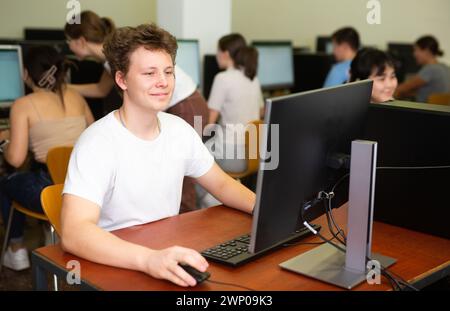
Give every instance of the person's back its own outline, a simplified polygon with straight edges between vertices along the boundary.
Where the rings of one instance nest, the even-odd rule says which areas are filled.
[[[0,205],[3,219],[8,219],[11,210],[12,201],[16,201],[24,207],[35,212],[43,213],[40,201],[40,195],[43,189],[53,183],[45,164],[48,150],[53,147],[72,145],[84,129],[93,122],[93,117],[84,99],[73,90],[68,90],[65,83],[65,79],[67,72],[66,62],[63,56],[50,46],[41,46],[31,48],[24,59],[24,81],[33,93],[17,99],[11,107],[10,116],[10,131],[0,131],[0,138],[6,141],[2,149],[4,158],[11,166],[18,168],[24,165],[29,150],[33,151],[35,160],[28,171],[15,172],[11,175],[0,178]],[[16,213],[11,222],[8,247],[3,260],[5,266],[14,270],[23,270],[30,266],[27,251],[23,244],[24,223],[25,215],[21,213]]]
[[[427,83],[417,90],[416,99],[419,102],[427,102],[429,96],[434,93],[450,93],[450,67],[443,63],[438,63],[434,64],[430,64],[426,65],[420,70],[418,75]]]
[[[63,95],[64,107],[57,93],[51,92],[41,92],[33,93],[21,99],[16,105],[23,105],[29,121],[29,132],[30,148],[37,162],[45,163],[48,150],[54,147],[61,146],[73,145],[89,123],[86,117],[86,101],[76,91],[69,88],[64,88]]]
[[[217,59],[220,68],[227,69],[215,77],[208,102],[208,106],[210,110],[209,123],[214,124],[221,116],[220,123],[223,135],[217,135],[213,138],[214,144],[214,155],[219,165],[227,172],[243,172],[247,166],[247,161],[245,157],[245,127],[249,122],[260,118],[260,109],[264,106],[260,83],[256,76],[258,64],[258,53],[255,48],[247,46],[244,38],[239,34],[231,34],[220,38],[218,45]]]
[[[221,117],[220,124],[224,126],[227,124],[240,124],[245,125],[251,121],[259,119],[259,112],[262,101],[261,87],[259,81],[256,77],[251,81],[240,69],[231,68],[223,72],[218,74],[215,79],[209,102],[210,109],[218,106]],[[223,100],[222,103],[218,101]]]

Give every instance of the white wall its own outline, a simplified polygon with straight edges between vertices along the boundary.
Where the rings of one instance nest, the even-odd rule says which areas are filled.
[[[67,0],[0,0],[0,38],[23,38],[23,28],[28,27],[57,28],[63,28],[65,24],[66,16],[69,10],[66,8]],[[152,22],[156,21],[156,0],[78,0],[81,4],[81,10],[91,10],[102,16],[111,17],[117,26],[135,26],[142,23]]]
[[[384,50],[388,41],[413,42],[423,34],[432,34],[436,36],[446,54],[444,58],[450,64],[450,0],[380,0],[381,6],[381,25],[369,25],[365,19],[369,10],[366,8],[367,0],[233,0],[232,12],[232,30],[240,32],[250,40],[259,39],[290,39],[298,46],[308,46],[315,50],[315,38],[319,35],[329,35],[338,28],[349,25],[354,26],[360,33],[363,43],[367,45],[375,45]]]
[[[158,0],[157,8],[158,16],[158,24],[169,31],[177,37],[183,39],[198,39],[200,42],[200,51],[202,55],[206,53],[216,53],[217,42],[220,37],[231,32],[231,0]]]

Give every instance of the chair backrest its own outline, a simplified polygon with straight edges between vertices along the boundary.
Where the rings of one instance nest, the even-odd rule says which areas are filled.
[[[253,129],[257,130],[254,132],[247,126],[248,131],[246,132],[245,141],[245,149],[247,161],[247,172],[246,170],[247,175],[252,174],[258,172],[259,164],[260,160],[259,143],[260,130],[260,126],[264,122],[260,120],[256,120],[249,122],[249,126],[255,125],[254,126]],[[250,137],[252,140],[250,143]]]
[[[64,183],[67,171],[67,169],[73,147],[71,146],[66,146],[62,147],[56,147],[49,150],[47,156],[47,165],[50,175],[52,179],[55,184],[60,184]]]
[[[47,186],[41,193],[41,201],[42,207],[50,223],[53,227],[57,233],[57,234],[61,236],[61,223],[60,219],[62,204],[62,196],[63,184],[57,184],[55,185]]]
[[[444,105],[450,105],[450,93],[436,93],[430,95],[427,102],[431,104]]]

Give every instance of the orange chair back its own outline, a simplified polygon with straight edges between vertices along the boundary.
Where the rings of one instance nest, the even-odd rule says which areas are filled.
[[[442,105],[450,105],[450,93],[436,93],[430,95],[427,102],[431,104]]]
[[[65,180],[66,175],[71,153],[74,147],[71,146],[67,146],[63,147],[55,147],[48,151],[47,160],[47,165],[50,175],[52,179],[55,184],[63,184]]]
[[[60,218],[62,205],[62,196],[63,184],[58,184],[54,185],[48,186],[41,192],[41,202],[43,210],[49,221],[57,233],[57,234],[61,236],[61,222]]]
[[[246,130],[245,137],[245,156],[247,160],[247,168],[245,171],[236,173],[232,172],[227,172],[227,174],[233,178],[238,179],[244,178],[258,172],[260,159],[259,149],[260,149],[259,141],[260,131],[260,125],[264,123],[260,120],[255,120],[248,123]]]
[[[250,129],[246,133],[245,142],[245,146],[247,161],[247,176],[258,172],[260,159],[260,155],[259,151],[260,147],[260,140],[259,142],[260,134],[260,125],[264,123],[260,120],[254,120],[248,124],[254,128],[256,132]]]

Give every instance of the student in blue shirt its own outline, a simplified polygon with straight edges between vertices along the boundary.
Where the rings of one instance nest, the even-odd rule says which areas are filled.
[[[339,85],[344,83],[348,81],[349,75],[350,65],[358,50],[360,45],[360,41],[358,32],[354,28],[350,27],[346,27],[338,30],[332,35],[333,53],[335,58],[337,62],[331,69],[328,74],[323,87],[329,87]]]

